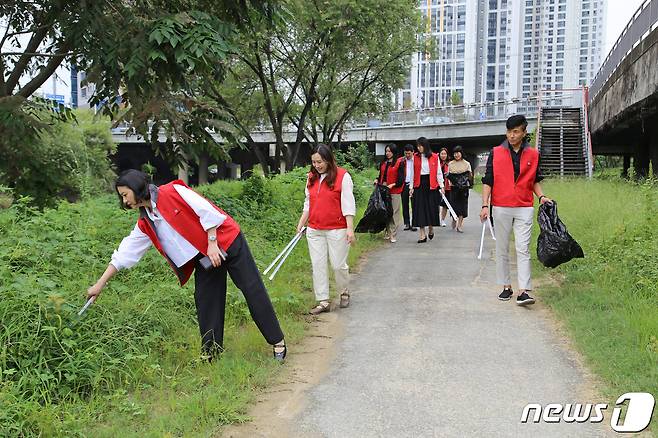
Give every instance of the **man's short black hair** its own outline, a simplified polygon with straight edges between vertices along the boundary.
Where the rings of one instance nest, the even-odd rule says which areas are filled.
[[[414,152],[414,148],[413,145],[409,144],[405,144],[404,149],[405,152],[408,151]]]
[[[506,122],[506,127],[508,131],[517,127],[521,127],[525,130],[526,130],[528,123],[526,117],[523,115],[514,115],[510,117],[509,117]]]

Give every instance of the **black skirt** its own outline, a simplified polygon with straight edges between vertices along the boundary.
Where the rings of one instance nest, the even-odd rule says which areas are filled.
[[[440,195],[438,189],[434,190],[430,190],[429,175],[421,175],[420,187],[414,189],[412,205],[413,209],[412,220],[412,226],[416,227],[435,226],[439,226],[439,199]]]
[[[458,217],[468,217],[468,208],[469,188],[458,188],[453,186],[450,191],[450,196],[449,201],[451,204],[455,213]]]

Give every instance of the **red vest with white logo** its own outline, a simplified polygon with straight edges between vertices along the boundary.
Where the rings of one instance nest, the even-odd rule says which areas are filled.
[[[434,153],[428,158],[429,164],[429,173],[430,189],[433,190],[437,189],[439,186],[439,182],[437,178],[437,174],[439,162],[438,154]],[[421,157],[419,153],[414,154],[414,188],[420,187],[421,175]]]
[[[493,148],[493,168],[494,184],[492,190],[492,205],[502,207],[533,207],[533,190],[539,162],[539,154],[537,150],[528,146],[524,147],[521,152],[520,161],[520,169],[518,179],[514,182],[514,169],[510,149],[505,145],[501,145]]]
[[[398,173],[403,163],[404,158],[398,158],[393,164],[389,166],[388,170],[384,176],[384,173],[387,165],[387,161],[383,162],[380,167],[380,173],[381,177],[379,181],[380,184],[396,184],[398,177]],[[391,194],[401,194],[403,190],[404,186],[403,185],[399,187],[393,187],[390,191]]]
[[[341,203],[342,182],[344,177],[347,172],[345,169],[338,167],[333,189],[329,187],[325,179],[320,184],[320,177],[308,185],[309,195],[309,219],[308,226],[314,229],[322,230],[341,229],[347,228],[347,222],[342,212]]]
[[[160,214],[170,226],[201,253],[207,256],[208,240],[208,235],[201,225],[200,220],[192,208],[186,203],[173,186],[174,184],[189,187],[182,181],[176,180],[159,187],[156,205]],[[164,251],[151,222],[146,215],[139,219],[137,224],[140,230],[149,236],[154,246],[167,260],[183,285],[188,281],[194,269],[194,259],[179,268],[173,264]],[[225,221],[216,230],[218,246],[224,250],[228,249],[240,232],[239,225],[225,212],[209,201],[221,214],[227,216]]]

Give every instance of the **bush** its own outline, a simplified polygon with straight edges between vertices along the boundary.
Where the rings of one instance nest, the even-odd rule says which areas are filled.
[[[360,171],[374,167],[374,156],[370,151],[366,143],[358,143],[355,145],[349,145],[346,152],[339,151],[335,151],[336,160],[339,166],[343,167],[350,166],[354,169]]]
[[[29,196],[38,207],[54,206],[58,199],[64,198],[72,201],[89,194],[96,194],[109,189],[114,176],[107,156],[115,151],[115,146],[112,142],[109,122],[94,119],[92,113],[80,111],[77,114],[77,121],[56,121],[53,126],[34,137],[27,137],[12,147],[12,159],[4,160],[0,164],[0,183],[13,188],[17,196]]]

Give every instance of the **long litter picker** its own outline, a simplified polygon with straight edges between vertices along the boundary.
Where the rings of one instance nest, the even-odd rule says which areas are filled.
[[[267,268],[263,271],[263,275],[266,275],[276,264],[276,267],[272,273],[268,278],[272,280],[285,261],[291,253],[294,248],[301,239],[306,229],[304,226],[293,238],[286,246],[281,252]]]
[[[89,298],[86,303],[81,309],[78,313],[78,316],[81,316],[88,308],[91,304],[93,304],[96,298],[96,296],[92,296],[94,297]]]
[[[452,207],[447,198],[443,192],[439,191],[440,195],[441,193],[442,198],[446,205],[453,220],[457,221],[459,219],[458,218],[455,212]]]
[[[486,229],[486,225],[483,221],[482,226],[482,228],[480,244],[479,252],[477,258],[479,260],[483,259],[482,258],[482,254],[483,250],[484,238]],[[484,221],[487,222],[488,222],[489,219],[488,218]]]
[[[487,223],[493,240],[496,240],[493,227],[491,221],[491,217],[488,217],[485,222]],[[490,212],[491,211],[491,207],[489,207]]]

